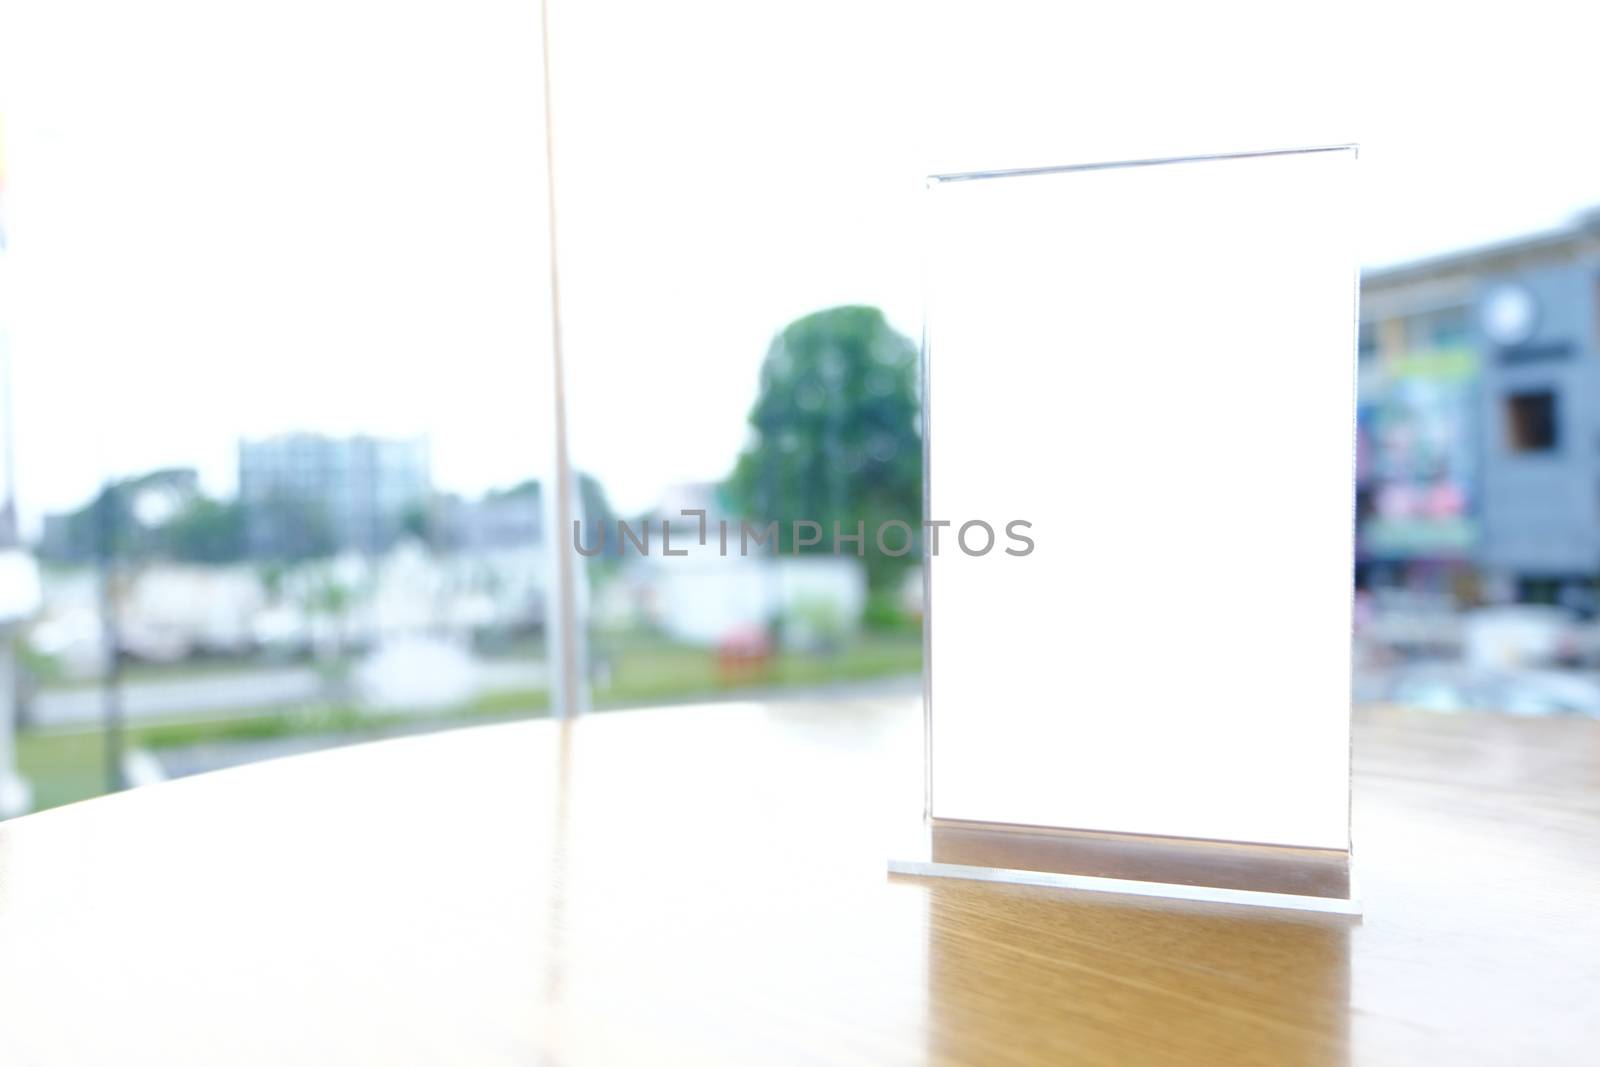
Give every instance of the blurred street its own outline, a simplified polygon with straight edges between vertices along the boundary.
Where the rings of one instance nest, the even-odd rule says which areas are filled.
[[[141,680],[124,683],[120,688],[124,715],[131,721],[190,718],[219,719],[257,715],[264,711],[297,705],[327,697],[328,684],[316,669],[296,666],[217,672],[167,680]],[[40,728],[92,725],[104,720],[104,692],[98,685],[84,684],[66,688],[43,690],[35,698],[31,725]],[[547,673],[542,661],[480,661],[473,665],[477,684],[489,692],[544,687]]]
[[[284,667],[211,674],[167,681],[136,681],[120,687],[124,714],[133,720],[201,715],[219,717],[257,713],[261,710],[313,699],[318,693],[322,680],[311,668]],[[30,724],[38,728],[90,725],[104,720],[104,692],[98,685],[84,684],[66,688],[45,690],[35,695]]]

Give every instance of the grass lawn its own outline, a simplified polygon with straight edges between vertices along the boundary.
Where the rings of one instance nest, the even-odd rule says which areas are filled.
[[[764,665],[729,677],[722,673],[715,652],[641,635],[595,637],[590,652],[609,669],[592,694],[596,708],[606,709],[714,698],[743,691],[767,691],[918,674],[922,665],[922,645],[917,634],[865,634],[828,656],[781,651]],[[198,714],[179,722],[149,722],[128,727],[127,745],[156,751],[200,744],[314,735],[327,737],[330,743],[369,738],[420,722],[444,726],[539,716],[548,712],[549,696],[543,688],[493,691],[457,707],[420,714],[365,711],[345,705],[261,709],[257,714],[230,709],[213,717]],[[36,810],[101,795],[106,787],[106,745],[100,729],[69,732],[24,731],[17,742],[19,769],[33,782]]]
[[[102,794],[106,789],[106,748],[103,734],[97,731],[44,735],[25,733],[17,738],[17,758],[20,771],[32,784],[34,810],[41,810]]]
[[[609,677],[594,689],[593,700],[598,708],[622,707],[717,696],[744,689],[763,690],[814,686],[920,673],[922,665],[921,635],[866,633],[829,655],[779,652],[765,666],[729,678],[722,674],[715,651],[644,637],[592,638],[590,656],[609,665]]]
[[[122,667],[122,676],[125,683],[176,681],[235,674],[247,671],[307,667],[323,669],[320,665],[301,659],[271,661],[253,657],[206,657],[167,663],[126,660]],[[103,683],[99,676],[67,676],[56,662],[45,657],[29,655],[26,660],[40,691],[77,690],[95,688]]]

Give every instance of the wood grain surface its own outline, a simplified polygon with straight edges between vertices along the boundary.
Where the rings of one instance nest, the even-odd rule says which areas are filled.
[[[920,805],[919,710],[911,701],[856,701],[662,709],[470,729],[291,758],[166,784],[0,824],[0,1064],[42,1064],[1084,1064],[1595,1063],[1600,1034],[1600,722],[1368,710],[1357,716],[1355,856],[1363,919],[885,875],[887,828]]]

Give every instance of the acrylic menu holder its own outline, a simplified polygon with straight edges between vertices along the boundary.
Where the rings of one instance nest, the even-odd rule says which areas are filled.
[[[890,871],[1352,913],[1349,798],[1350,625],[1353,519],[1356,268],[1351,146],[947,175],[930,179],[924,417],[927,516],[942,538],[926,559],[926,817],[891,854]]]

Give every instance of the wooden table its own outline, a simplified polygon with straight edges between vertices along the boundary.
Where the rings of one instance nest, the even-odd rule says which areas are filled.
[[[1256,1063],[1425,1062],[1430,1064],[1600,1062],[1600,722],[1372,711],[1358,717],[1357,855],[1365,919],[885,875],[884,827],[919,803],[918,711],[910,700],[662,709],[479,728],[331,751],[182,780],[0,825],[0,1064],[285,1064]]]

